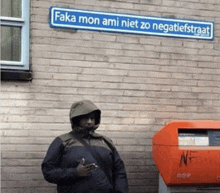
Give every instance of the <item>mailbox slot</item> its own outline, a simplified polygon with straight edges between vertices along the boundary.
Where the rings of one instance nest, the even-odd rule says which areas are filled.
[[[179,146],[209,146],[209,138],[208,131],[205,129],[200,129],[202,130],[196,129],[179,129],[178,132],[178,140]]]
[[[181,146],[220,146],[220,131],[203,129],[178,129],[178,145]]]

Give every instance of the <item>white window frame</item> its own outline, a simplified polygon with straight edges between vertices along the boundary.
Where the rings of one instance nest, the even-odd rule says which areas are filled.
[[[0,16],[0,22],[1,26],[16,27],[21,27],[21,61],[8,61],[0,60],[1,68],[2,69],[21,70],[30,70],[29,67],[29,43],[30,19],[29,13],[30,7],[30,0],[21,0],[21,18],[11,17]]]

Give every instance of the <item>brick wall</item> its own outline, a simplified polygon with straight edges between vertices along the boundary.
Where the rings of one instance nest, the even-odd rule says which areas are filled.
[[[49,145],[57,135],[70,131],[70,127],[68,115],[71,104],[76,101],[84,99],[92,100],[102,111],[101,125],[98,132],[112,138],[126,165],[131,193],[156,193],[158,189],[158,174],[151,157],[151,137],[165,124],[171,120],[189,119],[200,120],[218,120],[220,111],[219,93],[220,67],[220,2],[216,0],[126,0],[101,0],[31,0],[31,59],[33,78],[32,82],[1,81],[1,115],[2,183],[2,193],[31,193],[44,192],[51,193],[55,192],[55,186],[48,183],[43,179],[40,166]],[[213,41],[198,40],[112,33],[104,33],[88,31],[75,31],[49,28],[48,21],[49,6],[57,6],[146,15],[167,17],[184,18],[215,21],[215,37]]]

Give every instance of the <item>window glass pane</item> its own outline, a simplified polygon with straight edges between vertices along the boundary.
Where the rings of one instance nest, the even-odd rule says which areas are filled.
[[[10,27],[2,26],[1,29],[1,60],[14,61],[20,61],[21,59],[21,28],[19,27]]]
[[[21,16],[21,0],[1,0],[1,16],[13,17],[17,17],[20,18]]]

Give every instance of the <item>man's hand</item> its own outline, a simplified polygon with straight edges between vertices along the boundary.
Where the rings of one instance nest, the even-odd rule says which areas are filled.
[[[82,159],[79,165],[78,164],[76,171],[77,169],[77,174],[81,176],[86,176],[90,174],[92,169],[97,168],[95,167],[99,167],[94,163],[90,164],[86,164],[86,162],[84,158],[82,158]]]

